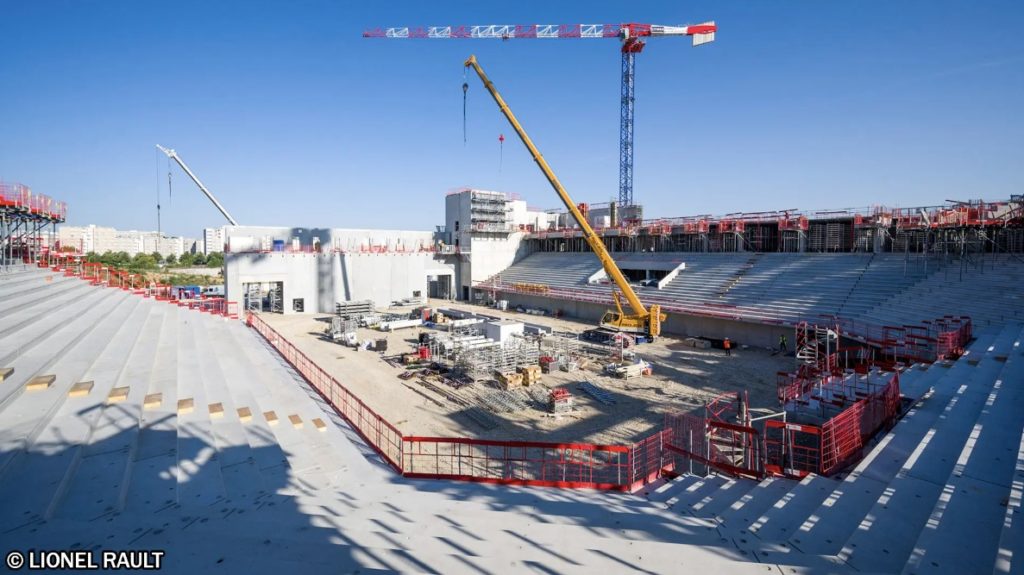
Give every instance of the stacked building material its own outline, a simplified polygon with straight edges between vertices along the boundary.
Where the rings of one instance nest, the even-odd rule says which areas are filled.
[[[555,414],[568,412],[572,411],[572,395],[568,390],[562,389],[556,389],[551,391],[549,398],[549,410]]]
[[[374,301],[368,299],[342,302],[336,302],[336,314],[347,319],[357,319],[364,316],[369,315],[374,313]]]
[[[522,376],[522,382],[526,387],[540,382],[541,374],[541,367],[538,365],[531,365],[529,366],[524,366],[520,368],[520,373]]]
[[[508,372],[510,373],[504,373],[498,372],[497,377],[498,381],[505,389],[509,389],[522,386],[523,384],[523,375],[520,373]]]

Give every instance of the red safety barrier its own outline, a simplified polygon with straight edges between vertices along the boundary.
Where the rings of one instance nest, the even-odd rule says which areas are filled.
[[[796,478],[802,478],[812,473],[821,473],[821,429],[812,425],[804,425],[776,420],[766,420],[765,425],[764,448],[765,461],[764,466],[766,473]]]
[[[397,471],[402,472],[403,452],[403,439],[399,430],[377,414],[271,327],[257,315],[249,313],[247,317],[247,324],[263,336],[318,392],[352,427],[369,444]]]
[[[920,324],[893,326],[886,326],[829,316],[826,321],[836,324],[841,329],[843,336],[869,344],[879,349],[878,363],[905,363],[922,362],[929,363],[941,359],[954,359],[960,356],[972,335],[972,324],[970,318],[965,316],[947,316],[931,321],[924,321]]]
[[[900,398],[899,377],[898,372],[881,391],[862,399],[829,420],[821,428],[821,474],[826,475],[841,469],[851,461],[860,457],[862,449],[876,432],[893,421],[899,413],[901,402]]]
[[[865,446],[878,431],[892,424],[900,412],[901,403],[898,372],[882,389],[869,387],[870,393],[857,389],[858,381],[839,378],[829,378],[823,381],[820,395],[813,396],[814,400],[843,410],[820,426],[808,424],[771,420],[765,421],[764,444],[764,469],[768,473],[798,478],[814,473],[827,476],[840,471],[861,456]]]
[[[379,415],[254,313],[248,313],[246,322],[272,345],[392,468],[407,477],[458,480],[489,483],[630,491],[672,470],[672,458],[665,449],[670,430],[660,431],[633,445],[599,445],[584,443],[556,443],[411,436],[403,436],[396,427]]]
[[[666,449],[686,459],[730,475],[754,478],[763,477],[763,460],[760,433],[754,428],[713,419],[708,415],[703,416],[692,413],[666,414],[665,427],[668,432]]]
[[[630,448],[625,446],[609,446],[586,444],[561,444],[542,442],[502,441],[456,438],[418,437],[403,437],[405,448],[402,473],[405,477],[451,479],[480,482],[558,487],[616,489],[631,482]]]

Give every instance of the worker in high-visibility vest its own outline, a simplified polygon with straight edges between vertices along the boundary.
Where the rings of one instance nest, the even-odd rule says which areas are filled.
[[[731,349],[732,345],[730,340],[727,336],[723,342],[723,347],[725,351],[725,355],[730,356],[731,356]]]
[[[781,334],[779,341],[779,352],[785,354],[788,348],[786,334]]]

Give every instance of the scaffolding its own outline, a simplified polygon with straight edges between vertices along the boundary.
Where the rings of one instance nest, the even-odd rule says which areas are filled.
[[[263,293],[261,283],[247,283],[245,286],[245,307],[246,311],[259,313],[263,311]]]
[[[482,345],[471,346],[459,351],[456,366],[464,372],[478,378],[490,378],[497,374],[507,374],[517,372],[521,367],[538,365],[540,354],[540,343],[532,338],[513,337],[502,344]]]
[[[0,271],[6,271],[15,265],[22,265],[38,261],[43,256],[48,255],[50,248],[47,238],[56,236],[56,224],[63,223],[66,219],[67,207],[65,203],[54,200],[48,196],[32,192],[30,188],[21,184],[0,182]]]
[[[270,312],[273,313],[283,313],[283,282],[273,282],[268,295]]]

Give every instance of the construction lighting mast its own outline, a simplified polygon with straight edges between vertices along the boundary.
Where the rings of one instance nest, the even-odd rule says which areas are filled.
[[[681,26],[670,26],[634,23],[618,24],[530,25],[441,26],[435,27],[371,29],[364,32],[362,37],[403,39],[416,38],[443,39],[459,38],[476,39],[534,39],[557,38],[618,38],[621,42],[622,67],[620,125],[619,189],[618,203],[621,208],[634,205],[633,190],[633,165],[635,58],[644,48],[646,38],[668,36],[693,36],[693,46],[713,42],[717,28],[713,21],[697,25]]]
[[[223,215],[227,219],[230,224],[235,226],[239,225],[236,220],[232,217],[220,203],[176,153],[173,149],[167,149],[158,144],[156,147],[170,158],[174,160],[182,169],[195,183],[199,188]]]
[[[533,158],[566,207],[582,230],[584,238],[600,261],[606,273],[620,290],[632,309],[632,314],[624,314],[617,292],[612,292],[618,312],[607,312],[601,322],[602,326],[621,331],[647,334],[652,337],[660,336],[661,324],[667,317],[661,313],[659,305],[651,305],[649,311],[642,303],[616,264],[600,238],[592,228],[519,122],[496,88],[486,75],[474,56],[470,56],[464,63],[465,67],[472,67],[530,153]]]

